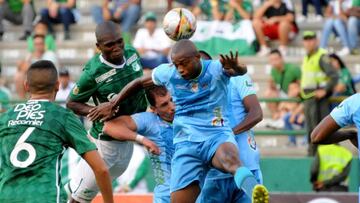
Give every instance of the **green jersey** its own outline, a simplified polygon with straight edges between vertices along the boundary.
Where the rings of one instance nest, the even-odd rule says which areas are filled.
[[[91,96],[96,106],[101,103],[108,102],[113,98],[131,81],[142,76],[142,68],[140,64],[140,57],[134,48],[129,47],[125,47],[124,54],[124,64],[120,65],[115,65],[110,63],[103,58],[102,55],[95,55],[86,65],[80,78],[70,94],[70,99],[75,102],[79,102],[84,103],[88,102]],[[139,92],[125,100],[124,102],[120,103],[118,115],[130,115],[139,112],[145,111],[147,107],[147,102],[144,91],[139,91]],[[90,131],[91,136],[98,139],[105,140],[114,140],[110,137],[102,133],[103,123],[98,121],[95,121]]]
[[[32,203],[39,202],[47,203],[62,202],[66,202],[67,196],[61,183],[60,164],[62,155],[67,147],[72,147],[80,154],[90,151],[95,150],[96,146],[88,139],[86,131],[77,117],[70,111],[52,102],[41,100],[29,100],[28,102],[19,104],[0,116],[0,142],[1,146],[0,161],[0,202]]]

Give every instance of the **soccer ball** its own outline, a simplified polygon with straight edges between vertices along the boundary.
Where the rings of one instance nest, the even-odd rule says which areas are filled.
[[[165,15],[163,22],[163,28],[168,37],[176,41],[183,39],[187,39],[191,38],[194,33],[196,29],[196,20],[194,15],[188,10],[184,8],[175,8],[171,10]]]

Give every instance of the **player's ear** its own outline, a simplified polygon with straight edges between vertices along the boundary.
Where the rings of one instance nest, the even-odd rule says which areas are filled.
[[[57,80],[55,85],[54,88],[55,91],[58,92],[60,84],[59,80]]]
[[[30,92],[30,87],[27,79],[26,78],[23,84],[24,88],[26,92]]]
[[[156,107],[155,107],[151,105],[150,106],[151,111],[157,113]]]
[[[201,56],[199,51],[197,51],[195,55],[195,56],[199,61],[201,57]]]

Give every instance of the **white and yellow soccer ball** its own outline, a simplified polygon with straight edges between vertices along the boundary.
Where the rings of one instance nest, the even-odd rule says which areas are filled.
[[[188,10],[184,8],[175,8],[171,10],[165,15],[163,22],[163,28],[168,37],[176,41],[183,39],[187,39],[191,38],[194,33],[196,29],[196,19],[194,15]]]

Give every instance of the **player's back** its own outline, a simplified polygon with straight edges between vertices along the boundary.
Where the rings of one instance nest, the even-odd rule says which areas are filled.
[[[46,101],[39,101],[31,100],[26,103],[20,103],[0,117],[0,142],[1,146],[0,163],[0,202],[66,202],[66,196],[61,186],[60,171],[61,166],[60,163],[62,155],[65,149],[68,138],[66,138],[65,126],[70,112],[56,104]]]

